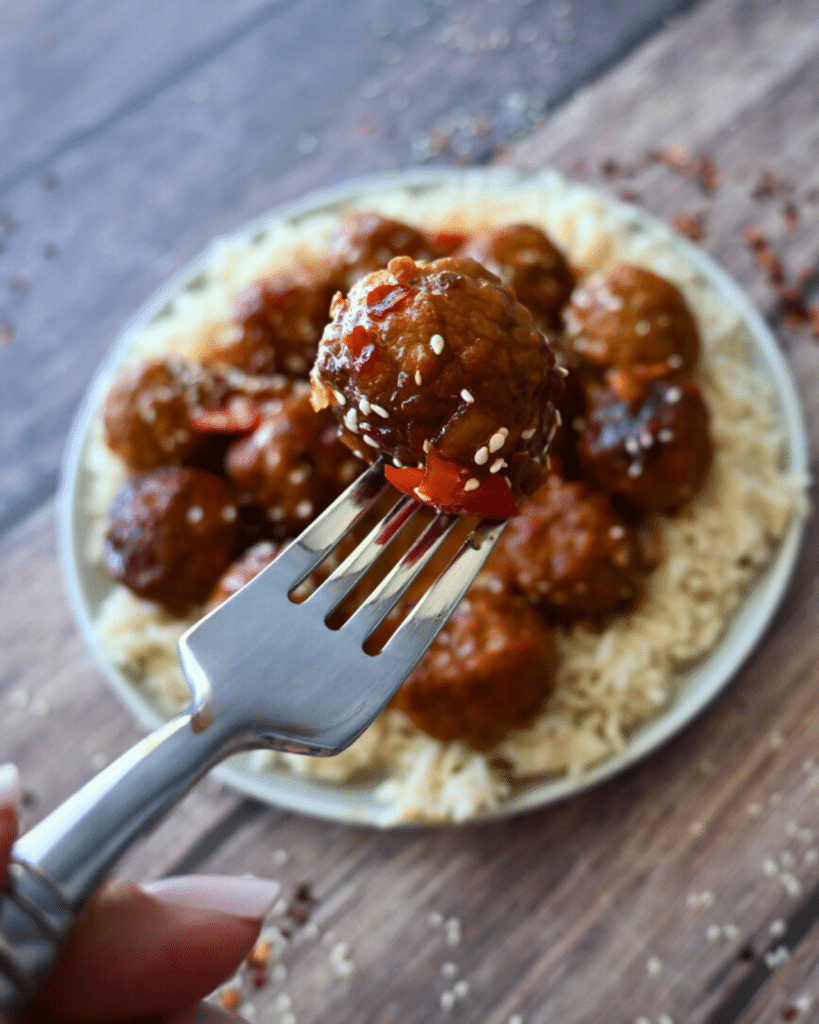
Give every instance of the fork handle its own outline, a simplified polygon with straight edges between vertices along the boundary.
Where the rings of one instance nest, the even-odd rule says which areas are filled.
[[[192,715],[186,712],[136,744],[15,843],[12,852],[9,885],[0,898],[0,1014],[13,1023],[48,978],[65,939],[79,912],[108,871],[133,842],[171,808],[208,769],[225,756],[242,748],[227,724],[218,718],[200,731],[194,731]]]

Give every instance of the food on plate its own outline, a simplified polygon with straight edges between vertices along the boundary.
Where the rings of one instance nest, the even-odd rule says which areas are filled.
[[[634,604],[641,593],[646,567],[642,558],[636,528],[615,510],[606,494],[582,481],[569,481],[554,473],[547,482],[521,509],[521,514],[510,522],[493,557],[502,571],[535,607],[558,619],[579,618],[608,614]]]
[[[553,176],[501,189],[481,172],[460,186],[377,194],[362,213],[323,213],[215,243],[196,289],[182,290],[166,312],[136,334],[87,444],[92,557],[113,556],[115,586],[99,607],[96,627],[110,657],[167,714],[185,704],[189,695],[174,649],[185,628],[255,575],[383,446],[395,483],[458,510],[510,516],[504,537],[460,609],[391,706],[350,749],[330,759],[259,753],[253,770],[278,769],[329,781],[368,780],[386,809],[383,820],[462,819],[499,807],[517,781],[578,774],[622,751],[635,730],[669,705],[688,665],[711,650],[794,518],[803,513],[805,481],[784,468],[781,418],[741,316],[659,228],[635,228],[623,210]],[[451,324],[437,308],[435,289],[452,284],[489,302],[473,325],[462,306]],[[515,505],[470,506],[465,499],[506,476]],[[313,386],[328,407],[317,413],[308,404],[308,369],[326,327]],[[216,482],[219,497],[194,501],[190,474]],[[541,329],[567,374],[561,391]],[[500,343],[511,323],[521,344]],[[113,520],[108,518],[113,497],[124,483]],[[466,381],[455,353],[469,358]],[[474,333],[497,341],[483,350]],[[489,268],[470,262],[480,251]]]
[[[338,496],[365,467],[338,439],[335,420],[326,413],[315,414],[310,403],[310,387],[305,383],[296,381],[287,391],[263,406],[256,427],[230,443],[224,458],[224,470],[244,504],[252,504],[262,511],[270,522],[273,536],[277,538],[295,535]]]
[[[709,411],[699,388],[690,381],[660,378],[649,382],[639,381],[635,388],[627,388],[625,397],[610,389],[601,389],[594,394],[578,446],[580,461],[592,480],[642,513],[670,513],[679,509],[699,492],[705,484],[713,459]]]
[[[172,614],[183,616],[206,599],[213,585],[241,544],[241,529],[234,494],[224,479],[203,469],[188,467],[161,467],[150,473],[132,478],[119,491],[113,503],[105,546],[105,563],[111,576],[139,596],[156,602]]]
[[[697,324],[680,290],[671,282],[644,268],[622,263],[590,277],[575,290],[565,315],[567,347],[580,362],[595,367],[657,366],[662,371],[690,370],[697,361],[700,344]]]
[[[533,225],[517,223],[503,226],[472,239],[465,253],[494,273],[507,285],[512,287],[518,299],[547,330],[558,329],[561,325],[561,315],[576,283],[575,274],[562,252],[544,232]]]
[[[346,297],[337,295],[330,310],[332,317],[322,336],[311,377],[315,409],[332,408],[340,423],[342,439],[358,454],[371,460],[382,452],[391,460],[386,476],[399,489],[445,511],[504,519],[516,513],[515,497],[531,488],[546,475],[545,449],[557,422],[552,401],[563,385],[552,351],[529,311],[517,301],[513,292],[473,260],[451,257],[424,263],[403,255],[357,282]]]
[[[558,655],[552,630],[538,613],[517,593],[472,587],[423,658],[393,698],[393,706],[406,714],[413,724],[427,734],[444,742],[461,740],[480,750],[490,749],[511,731],[526,727],[539,715],[554,689]]]

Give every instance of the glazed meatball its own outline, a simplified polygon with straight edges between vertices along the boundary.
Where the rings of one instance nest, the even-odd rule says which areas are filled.
[[[688,370],[696,364],[700,345],[698,328],[681,292],[667,280],[642,268],[623,264],[592,276],[574,291],[565,318],[567,344],[579,360],[598,367],[666,366],[670,371]]]
[[[439,255],[438,246],[413,227],[374,213],[363,212],[350,215],[344,219],[336,234],[331,239],[328,248],[329,275],[336,287],[346,293],[360,278],[373,271],[385,268],[393,256],[406,255],[416,259],[429,260]]]
[[[588,475],[611,493],[617,495],[638,511],[646,513],[669,513],[678,509],[697,494],[705,483],[713,456],[713,445],[710,437],[708,408],[698,388],[690,382],[661,379],[646,384],[641,398],[629,401],[609,389],[602,389],[595,397],[577,450]]]
[[[109,574],[140,597],[159,603],[172,615],[183,616],[206,599],[215,582],[233,557],[240,543],[241,533],[235,499],[227,483],[221,478],[204,470],[192,468],[164,467],[144,476],[133,478],[122,487],[113,504],[105,546],[105,558]]]
[[[640,593],[641,559],[635,530],[614,510],[608,496],[579,481],[567,481],[553,474],[542,489],[522,506],[520,516],[510,522],[502,538],[497,553],[501,564],[507,564],[506,578],[512,580],[531,602],[550,615],[563,619],[598,616],[615,611],[634,601]]]
[[[147,472],[160,466],[178,463],[192,456],[204,446],[205,438],[193,428],[193,420],[207,408],[219,401],[221,392],[217,380],[200,364],[172,356],[151,359],[121,375],[113,385],[105,404],[104,422],[108,447],[122,457],[135,473]]]
[[[519,596],[472,588],[393,700],[393,706],[403,711],[420,730],[443,742],[462,740],[478,749],[489,749],[510,732],[528,726],[540,712],[554,690],[558,656],[552,633],[539,614]]]
[[[288,396],[269,402],[263,409],[261,422],[255,430],[229,447],[225,461],[225,470],[244,500],[262,508],[271,524],[273,536],[279,538],[297,534],[348,485],[364,467],[337,439],[337,424],[328,413],[317,414],[311,407],[309,386],[302,384],[295,386]]]
[[[321,333],[329,318],[329,306],[335,288],[329,281],[305,271],[299,274],[280,274],[252,283],[239,294],[235,302],[233,321],[227,333],[208,354],[210,360],[236,367],[250,374],[284,373],[292,377],[308,377]]]
[[[249,548],[237,559],[231,563],[217,581],[206,603],[205,612],[211,611],[237,592],[254,578],[275,559],[282,549],[281,545],[268,541],[262,541]]]
[[[529,489],[545,470],[543,454],[556,422],[552,401],[563,385],[550,347],[527,309],[517,302],[513,292],[473,260],[450,258],[420,264],[408,257],[397,257],[384,269],[361,279],[346,298],[336,297],[331,310],[334,318],[325,330],[311,378],[315,408],[331,407],[342,424],[342,437],[357,454],[372,460],[383,451],[394,464],[386,469],[388,478],[400,488],[439,508],[502,519],[516,513],[513,495]]]
[[[564,255],[539,228],[527,224],[512,224],[475,238],[464,253],[475,259],[494,273],[506,284],[512,287],[519,301],[549,330],[561,327],[561,311],[568,301],[575,284],[575,277]]]

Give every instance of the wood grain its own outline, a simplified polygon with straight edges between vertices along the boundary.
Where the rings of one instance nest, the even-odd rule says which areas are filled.
[[[500,4],[485,0],[464,7],[351,0],[339,18],[333,0],[309,0],[276,4],[149,4],[142,23],[128,6],[85,2],[71,8],[72,28],[52,53],[33,58],[29,52],[39,24],[34,14],[6,45],[16,50],[8,66],[32,68],[9,82],[8,125],[22,152],[0,201],[0,332],[13,338],[0,353],[0,400],[5,411],[0,430],[0,518],[43,480],[52,481],[72,414],[91,374],[116,333],[151,292],[215,236],[284,200],[330,182],[435,158],[449,162],[479,159],[529,126],[533,115],[688,0],[649,0],[613,7],[602,0],[575,0],[575,4]],[[142,36],[165,31],[168,42],[147,76],[140,65]],[[188,43],[183,36],[186,16],[194,6],[199,13]],[[37,70],[44,82],[29,94],[25,84]],[[56,94],[42,131],[44,95]],[[48,32],[50,5],[35,8]],[[76,107],[62,128],[64,107]],[[48,170],[48,189],[36,167]]]

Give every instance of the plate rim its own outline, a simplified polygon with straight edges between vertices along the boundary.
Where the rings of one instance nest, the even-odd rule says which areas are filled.
[[[641,227],[665,236],[687,260],[732,302],[752,337],[757,351],[772,374],[786,436],[790,471],[809,474],[809,450],[801,402],[789,367],[769,325],[738,283],[707,253],[657,217],[583,183],[573,181],[549,168],[532,174],[509,168],[424,168],[357,177],[273,208],[215,239],[154,292],[125,323],[95,371],[71,425],[62,458],[56,504],[57,546],[64,587],[76,625],[109,686],[143,728],[155,729],[166,721],[106,655],[93,627],[83,574],[95,569],[84,560],[77,528],[85,510],[80,507],[78,484],[84,472],[83,455],[92,421],[131,339],[206,267],[212,245],[217,241],[264,231],[277,221],[297,219],[377,193],[403,187],[429,187],[468,177],[532,185],[547,178],[581,189]],[[806,517],[794,518],[770,563],[732,617],[727,630],[703,664],[719,660],[720,670],[682,700],[679,693],[665,709],[638,728],[629,738],[626,748],[581,775],[542,780],[521,780],[521,790],[491,811],[481,812],[461,822],[425,820],[399,821],[390,818],[390,807],[373,801],[373,786],[313,779],[283,770],[262,773],[252,768],[252,755],[240,755],[214,768],[211,775],[244,795],[276,807],[331,821],[379,827],[420,827],[487,822],[551,806],[619,774],[664,745],[698,717],[735,676],[762,640],[788,588],[805,531]]]

